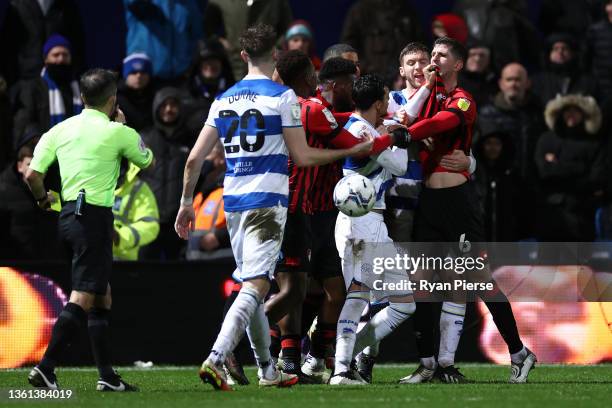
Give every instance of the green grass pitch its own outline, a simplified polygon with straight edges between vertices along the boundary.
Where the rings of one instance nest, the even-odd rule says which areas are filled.
[[[494,408],[507,407],[523,408],[532,407],[604,407],[612,405],[612,364],[591,366],[540,365],[530,374],[530,383],[514,385],[506,383],[509,373],[509,367],[486,364],[459,364],[463,373],[476,382],[469,384],[453,385],[436,383],[416,385],[398,385],[397,380],[414,370],[415,365],[377,365],[374,371],[374,384],[369,386],[335,387],[324,385],[297,385],[290,389],[259,389],[257,385],[242,387],[236,386],[234,392],[215,392],[211,387],[200,382],[196,367],[160,367],[148,370],[125,368],[119,370],[126,380],[139,386],[141,392],[126,394],[95,392],[96,371],[92,368],[75,369],[67,368],[58,369],[58,380],[63,389],[73,389],[76,396],[70,400],[47,400],[43,402],[8,400],[8,389],[30,389],[27,380],[28,369],[0,371],[0,407],[34,406],[75,408],[80,407],[104,407],[123,408],[226,406],[247,408],[254,407],[314,408],[331,407],[369,408],[374,407],[490,407]],[[253,383],[256,379],[255,368],[247,368],[247,374]]]

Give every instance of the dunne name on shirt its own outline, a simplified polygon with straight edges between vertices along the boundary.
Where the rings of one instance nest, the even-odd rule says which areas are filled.
[[[259,94],[255,92],[248,90],[244,90],[228,97],[228,101],[230,105],[231,104],[240,100],[248,100],[251,102],[255,102]]]

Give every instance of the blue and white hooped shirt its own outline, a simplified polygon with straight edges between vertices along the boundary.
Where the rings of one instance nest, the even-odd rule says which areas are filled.
[[[210,110],[206,124],[217,128],[220,139],[224,146],[227,167],[224,183],[224,204],[226,212],[236,212],[280,205],[288,207],[288,152],[283,137],[283,127],[301,127],[301,109],[294,91],[287,87],[274,82],[264,75],[247,75],[245,78],[217,97]]]
[[[373,183],[377,192],[376,202],[373,209],[385,209],[385,193],[393,184],[393,174],[403,174],[406,170],[406,164],[408,160],[406,149],[388,148],[377,155],[360,158],[356,158],[350,157],[346,158],[343,167],[343,171],[344,175],[356,173],[360,174],[370,179]],[[369,122],[358,116],[353,113],[343,128],[349,132],[357,138],[361,138],[362,132],[368,132],[371,136],[376,137],[380,135],[377,131]]]

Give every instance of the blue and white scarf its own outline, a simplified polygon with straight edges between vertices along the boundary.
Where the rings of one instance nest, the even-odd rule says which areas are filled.
[[[49,90],[49,101],[50,123],[51,127],[61,122],[66,119],[66,111],[61,92],[56,84],[47,72],[46,68],[42,69],[41,76],[46,83]],[[80,90],[77,81],[73,80],[70,84],[72,91],[73,114],[76,115],[82,111],[83,107],[80,95]]]

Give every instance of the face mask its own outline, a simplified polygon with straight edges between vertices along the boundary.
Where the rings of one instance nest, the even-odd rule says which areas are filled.
[[[65,84],[70,82],[73,78],[72,73],[72,66],[64,64],[50,64],[45,67],[49,75],[56,83],[61,84]]]

